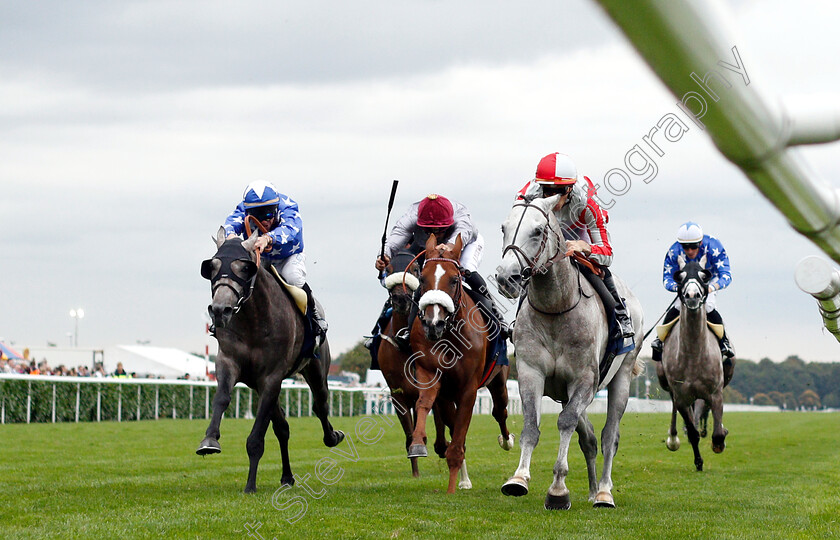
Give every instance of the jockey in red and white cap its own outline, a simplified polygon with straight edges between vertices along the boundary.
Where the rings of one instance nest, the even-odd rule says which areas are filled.
[[[622,299],[615,288],[614,282],[608,267],[612,264],[613,254],[609,233],[606,227],[609,220],[607,212],[600,207],[594,198],[595,192],[594,185],[588,177],[583,176],[584,182],[579,182],[579,177],[575,164],[569,156],[561,153],[552,153],[542,158],[538,164],[534,179],[524,186],[517,194],[518,199],[528,199],[560,196],[553,211],[563,227],[568,249],[582,254],[601,267],[605,275],[602,282],[606,289],[598,283],[602,281],[590,272],[584,272],[601,297],[607,310],[614,309],[620,332],[623,337],[632,337],[634,332],[630,318]]]

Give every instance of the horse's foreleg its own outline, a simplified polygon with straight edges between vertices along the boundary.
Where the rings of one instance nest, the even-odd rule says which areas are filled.
[[[673,396],[671,400],[672,404],[672,407],[670,424],[666,441],[667,448],[671,451],[675,451],[679,449],[680,445],[680,441],[678,436],[676,424],[677,406]]]
[[[446,427],[449,426],[450,430],[450,436],[453,428],[455,412],[454,404],[448,401],[437,401],[433,407],[434,415],[435,430],[436,434],[433,448],[435,452],[441,459],[445,459],[445,452],[449,443],[446,438]]]
[[[409,447],[407,457],[427,457],[426,442],[426,425],[429,412],[434,405],[440,388],[440,382],[439,378],[435,381],[430,373],[421,367],[417,365],[416,374],[416,380],[418,384],[419,396],[415,405],[417,417],[415,424],[411,445]]]
[[[488,382],[487,387],[491,395],[493,403],[492,415],[499,425],[500,433],[498,440],[500,446],[505,450],[510,450],[514,445],[514,436],[508,430],[506,423],[508,415],[507,407],[508,403],[508,397],[506,383],[509,371],[509,366],[502,366],[500,372]]]
[[[718,392],[711,397],[711,409],[713,417],[713,421],[712,448],[715,453],[720,453],[724,451],[725,447],[725,439],[728,434],[728,430],[725,429],[722,422],[723,408],[723,401],[722,392]]]
[[[445,453],[446,459],[450,474],[447,492],[449,494],[455,493],[458,483],[458,473],[462,468],[465,456],[465,444],[466,436],[471,420],[476,397],[477,388],[473,387],[463,388],[461,396],[457,404],[454,427],[451,441]]]
[[[597,438],[595,435],[593,426],[585,412],[579,418],[576,431],[579,437],[579,445],[586,461],[589,485],[589,501],[594,503],[597,492],[597,470],[596,463],[598,448]]]
[[[608,385],[608,406],[606,422],[601,434],[601,442],[603,457],[603,469],[594,503],[595,507],[615,508],[615,504],[611,492],[613,485],[611,477],[612,465],[619,445],[620,435],[620,421],[625,411],[629,395],[631,374],[631,370],[623,367]]]
[[[329,409],[329,392],[327,384],[327,368],[324,367],[321,362],[312,360],[302,372],[305,379],[312,392],[312,410],[319,419],[321,423],[323,432],[323,442],[328,447],[333,447],[337,445],[344,439],[345,435],[342,431],[334,429],[330,422],[328,417]]]
[[[558,416],[557,427],[560,437],[558,457],[553,469],[554,479],[548,490],[544,503],[545,508],[551,510],[565,510],[571,507],[570,493],[565,483],[565,479],[568,473],[568,452],[572,436],[578,424],[580,416],[585,410],[586,406],[592,401],[594,390],[590,384],[585,388],[578,387],[574,392],[570,392],[570,400],[563,404],[563,409]]]
[[[703,460],[700,454],[699,447],[699,433],[694,424],[691,406],[687,407],[678,407],[679,412],[684,422],[686,429],[688,438],[692,446],[694,453],[694,463],[697,471],[703,471]]]
[[[288,444],[290,432],[288,423],[285,416],[285,411],[277,403],[272,411],[271,420],[273,430],[280,445],[282,465],[281,485],[294,485],[294,479],[290,465],[288,449]]]
[[[256,477],[259,462],[264,452],[265,437],[268,427],[269,421],[272,419],[279,395],[280,385],[278,384],[274,386],[267,386],[260,394],[255,420],[246,442],[246,448],[249,458],[249,472],[244,493],[252,493],[256,492]]]
[[[225,363],[217,362],[217,390],[213,399],[211,420],[204,437],[195,453],[201,455],[206,455],[222,452],[218,440],[220,437],[220,423],[223,415],[229,405],[231,398],[231,391],[237,381],[238,373],[227,367]]]
[[[411,409],[399,395],[391,394],[392,402],[396,402],[399,406],[397,409],[397,415],[404,433],[406,440],[405,444],[407,452],[411,442],[414,429],[414,424],[413,413]],[[413,477],[419,477],[419,472],[417,458],[411,458],[411,468]]]
[[[543,373],[531,367],[522,361],[519,365],[519,389],[523,415],[523,426],[520,439],[520,459],[518,467],[514,473],[501,488],[502,493],[509,496],[522,496],[528,494],[530,477],[530,465],[532,454],[539,441],[540,433],[541,402],[545,385],[545,377]]]

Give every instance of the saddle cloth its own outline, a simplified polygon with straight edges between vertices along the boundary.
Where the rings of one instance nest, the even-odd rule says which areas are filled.
[[[680,317],[678,315],[675,319],[666,324],[656,326],[657,335],[661,341],[664,341],[670,333],[673,327]],[[707,321],[708,326],[717,337],[718,339],[722,339],[724,334],[724,326],[720,324],[717,324]]]
[[[288,284],[279,274],[278,270],[273,265],[269,265],[271,269],[271,272],[278,281],[278,282],[282,284],[289,294],[293,301],[293,302],[302,315],[307,316],[307,307],[308,305],[306,292],[301,288]]]

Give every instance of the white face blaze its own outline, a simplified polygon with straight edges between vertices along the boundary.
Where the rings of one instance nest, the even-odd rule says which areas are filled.
[[[442,264],[438,264],[435,270],[434,277],[435,281],[432,289],[423,294],[419,302],[419,309],[422,313],[428,306],[433,306],[433,318],[430,324],[434,324],[444,319],[447,315],[455,312],[454,302],[450,295],[443,291],[436,288],[440,286],[440,281],[446,272]]]

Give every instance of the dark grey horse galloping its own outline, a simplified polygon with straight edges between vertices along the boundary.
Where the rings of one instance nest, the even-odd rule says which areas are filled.
[[[682,305],[679,319],[664,344],[661,362],[656,363],[657,374],[662,387],[669,391],[672,399],[672,412],[668,438],[666,443],[669,450],[676,451],[680,445],[676,429],[676,412],[680,413],[684,421],[689,440],[692,444],[696,469],[702,472],[703,460],[699,451],[700,434],[695,423],[695,407],[704,407],[704,402],[710,406],[714,421],[714,429],[712,437],[712,448],[716,454],[725,450],[725,438],[728,432],[722,425],[724,376],[720,350],[716,336],[707,324],[705,304],[711,274],[704,269],[705,261],[686,263],[675,275],[679,288],[678,292]]]
[[[265,435],[270,421],[280,445],[282,460],[282,484],[294,484],[288,456],[289,426],[278,400],[283,380],[300,371],[312,390],[313,410],[322,423],[325,446],[333,447],[343,440],[345,434],[333,429],[328,419],[328,399],[327,376],[331,353],[326,338],[320,348],[320,359],[300,358],[304,335],[304,321],[280,283],[265,269],[258,267],[254,244],[257,238],[255,233],[249,240],[225,239],[224,229],[220,229],[215,240],[218,248],[216,255],[202,264],[202,276],[211,281],[212,303],[209,308],[220,350],[216,360],[217,391],[213,401],[212,417],[204,439],[197,450],[198,455],[219,453],[220,421],[230,402],[231,391],[237,382],[242,382],[257,392],[259,399],[255,421],[246,445],[250,463],[248,478],[244,492],[255,493],[257,468],[264,451]]]

